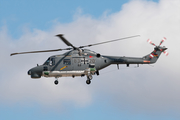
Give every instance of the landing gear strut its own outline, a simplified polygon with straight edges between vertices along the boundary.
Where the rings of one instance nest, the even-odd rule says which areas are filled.
[[[56,80],[55,79],[54,83],[56,86],[59,82],[57,77]]]
[[[88,75],[87,77],[86,84],[90,85],[88,84],[90,84],[92,79],[92,75]]]

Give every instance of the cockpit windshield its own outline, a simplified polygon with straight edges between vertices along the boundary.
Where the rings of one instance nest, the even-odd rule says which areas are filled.
[[[53,56],[52,58],[48,58],[44,64],[42,65],[51,65],[51,66],[55,64],[55,58]]]
[[[49,57],[43,65],[49,65],[50,59]]]

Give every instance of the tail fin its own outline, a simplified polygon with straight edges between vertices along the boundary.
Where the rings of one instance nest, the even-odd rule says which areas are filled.
[[[163,51],[164,53],[167,48],[158,46],[157,45],[154,49],[154,51],[147,55],[143,57],[144,60],[149,61],[151,61],[149,63],[151,64],[156,62],[160,56]]]

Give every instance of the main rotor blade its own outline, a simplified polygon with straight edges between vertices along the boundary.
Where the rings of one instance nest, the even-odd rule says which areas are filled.
[[[131,38],[135,37],[139,37],[141,35],[134,35],[136,36],[132,36],[118,39],[107,41],[98,43],[92,44],[81,46],[79,48],[89,47],[93,46],[107,43],[112,42],[113,42],[117,41]]]
[[[50,50],[36,51],[24,52],[17,53],[13,53],[9,56],[20,54],[23,54],[34,53],[47,52],[61,51],[64,50],[70,50],[72,48],[68,48],[64,49],[60,49]]]
[[[59,37],[67,46],[70,46],[74,48],[77,48],[74,46],[67,40],[63,37],[63,34],[59,34],[55,36]]]

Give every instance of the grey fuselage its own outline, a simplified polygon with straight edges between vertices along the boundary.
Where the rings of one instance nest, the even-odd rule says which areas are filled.
[[[147,55],[141,58],[130,57],[110,56],[101,55],[96,53],[96,52],[86,49],[82,49],[81,55],[78,50],[72,50],[60,55],[57,55],[49,57],[48,59],[43,65],[37,66],[33,68],[28,71],[28,75],[31,75],[31,78],[40,78],[41,76],[48,77],[57,77],[55,78],[62,77],[68,77],[83,76],[93,75],[96,73],[98,76],[99,74],[99,70],[100,70],[112,64],[127,64],[128,67],[130,63],[131,64],[151,64],[156,62],[162,52],[168,48],[166,48],[160,47],[162,48],[156,47],[152,53],[153,53],[154,57],[152,58],[149,57],[150,54]]]

